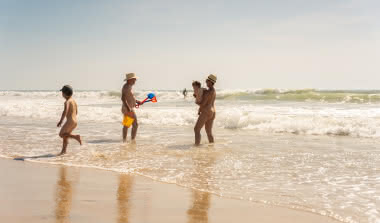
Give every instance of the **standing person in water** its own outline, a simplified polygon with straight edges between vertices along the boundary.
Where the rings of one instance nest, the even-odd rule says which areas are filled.
[[[206,80],[206,82],[208,89],[203,92],[203,96],[202,97],[201,102],[195,102],[200,106],[198,115],[199,115],[198,119],[194,128],[195,138],[195,145],[199,145],[201,141],[201,136],[200,132],[204,125],[208,138],[209,142],[212,143],[214,142],[214,138],[212,134],[212,130],[213,124],[215,117],[215,109],[214,104],[216,97],[216,92],[214,87],[214,83],[215,85],[217,79],[216,75],[210,74]]]
[[[136,102],[140,104],[140,102],[136,100],[134,95],[132,91],[132,88],[135,83],[137,79],[136,75],[133,73],[129,73],[127,74],[126,75],[126,79],[123,81],[126,81],[122,89],[122,94],[121,98],[122,102],[122,112],[124,116],[128,115],[134,119],[132,126],[131,139],[134,140],[136,136],[138,127],[137,117],[135,111]],[[126,142],[127,138],[128,128],[130,127],[124,126],[123,127],[122,133],[123,137],[123,142]]]
[[[62,95],[66,100],[64,104],[64,110],[61,116],[61,120],[57,123],[57,127],[60,127],[62,123],[66,116],[66,121],[64,125],[62,127],[60,131],[59,135],[63,140],[63,144],[62,149],[60,155],[62,155],[66,153],[66,151],[68,143],[68,138],[72,138],[76,140],[82,145],[82,143],[80,135],[73,135],[71,134],[73,130],[77,127],[77,117],[78,111],[76,101],[72,98],[73,92],[72,86],[66,85],[59,91],[62,91]]]
[[[184,98],[186,98],[187,94],[187,89],[185,88],[182,93],[183,93]]]

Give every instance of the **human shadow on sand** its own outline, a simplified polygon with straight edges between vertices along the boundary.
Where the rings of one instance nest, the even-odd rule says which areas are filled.
[[[61,154],[45,154],[43,155],[31,156],[17,157],[12,160],[16,160],[23,161],[26,159],[31,159],[46,158],[50,158],[59,156]]]

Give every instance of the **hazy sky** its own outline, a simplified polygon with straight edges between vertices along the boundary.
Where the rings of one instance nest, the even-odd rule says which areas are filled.
[[[172,89],[191,88],[191,80],[202,80],[210,73],[217,73],[219,80],[216,87],[223,88],[317,88],[337,89],[360,88],[380,89],[380,0],[252,0],[115,0],[0,0],[0,89],[57,89],[67,82],[77,89],[118,89],[122,85],[125,72],[135,72],[140,78],[137,83],[139,89]]]

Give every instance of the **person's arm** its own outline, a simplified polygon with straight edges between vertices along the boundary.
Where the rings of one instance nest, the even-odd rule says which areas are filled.
[[[131,108],[126,99],[126,92],[127,88],[126,90],[124,86],[123,88],[122,92],[122,96],[121,99],[123,104],[128,111],[129,113],[131,110]]]
[[[196,103],[199,104],[202,102],[204,91],[203,89],[198,89],[198,92],[196,96]]]
[[[68,105],[67,100],[64,104],[64,109],[62,113],[60,121],[57,123],[57,127],[60,127],[64,119],[67,114],[68,110]]]
[[[201,94],[200,96],[201,92],[199,89],[195,95],[195,99],[196,98],[195,102],[197,105],[201,105],[201,104],[204,99],[204,97],[203,97],[205,93],[203,90],[202,95]]]

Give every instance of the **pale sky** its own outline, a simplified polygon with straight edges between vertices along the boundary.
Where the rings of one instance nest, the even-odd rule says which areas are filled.
[[[0,90],[40,90],[58,89],[64,84],[71,84],[75,89],[112,90],[119,89],[123,83],[124,73],[134,72],[140,77],[136,86],[141,89],[174,89],[191,88],[191,80],[204,80],[208,73],[214,73],[218,75],[217,87],[227,89],[282,88],[361,89],[380,89],[380,0],[233,0],[123,0],[0,0]]]

